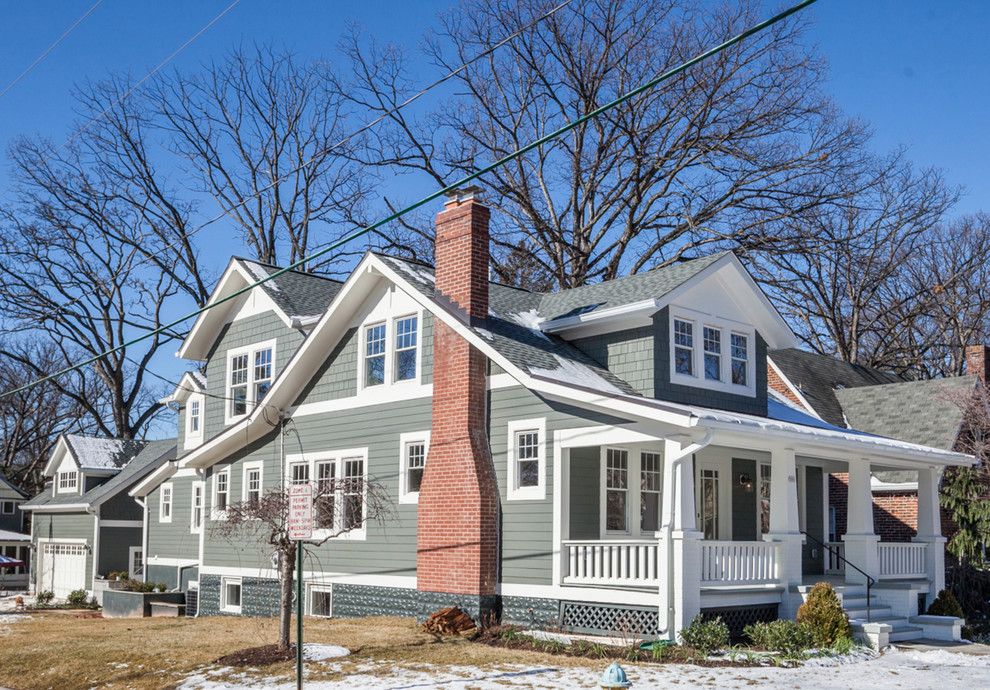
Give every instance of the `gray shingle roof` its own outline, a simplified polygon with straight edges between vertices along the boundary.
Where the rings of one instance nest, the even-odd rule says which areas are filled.
[[[905,380],[895,374],[868,367],[848,363],[833,357],[791,348],[771,352],[770,357],[792,384],[798,387],[807,401],[824,420],[837,426],[846,427],[842,406],[835,395],[836,390],[902,382]]]
[[[66,434],[64,437],[72,452],[73,456],[82,470],[118,470],[123,467],[134,457],[138,454],[145,445],[144,441],[113,439],[94,437],[77,434]]]
[[[960,376],[941,379],[895,383],[837,390],[835,394],[852,427],[867,432],[946,450],[954,449],[962,421],[962,412],[952,398],[975,388],[976,377]]]
[[[40,494],[23,504],[25,508],[40,508],[79,504],[90,506],[129,488],[163,463],[176,458],[176,439],[163,440],[144,442],[143,448],[113,477],[83,494],[59,494],[53,495],[50,485]]]
[[[298,271],[289,271],[261,285],[268,296],[289,316],[305,317],[322,315],[326,310],[342,286],[342,282],[314,274]],[[259,278],[276,273],[281,268],[252,260],[237,257],[236,260],[243,264],[252,276]]]

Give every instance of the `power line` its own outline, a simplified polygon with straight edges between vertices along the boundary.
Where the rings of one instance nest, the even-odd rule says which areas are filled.
[[[373,223],[349,234],[320,250],[272,273],[230,294],[157,328],[76,364],[27,384],[0,394],[1,399],[61,376],[156,335],[203,313],[212,308],[228,302],[255,288],[320,257],[345,244],[401,217],[465,185],[537,148],[561,135],[571,131],[585,122],[626,102],[665,81],[686,71],[695,65],[758,33],[809,6],[818,0],[804,0],[793,6],[648,81],[605,104],[596,108],[522,147],[401,209],[392,213]]]
[[[93,13],[102,2],[104,0],[97,0],[90,8],[79,17],[45,50],[23,71],[8,84],[0,93],[0,99],[36,67],[47,58],[50,53],[66,38],[75,30],[77,26]]]
[[[421,89],[397,105],[382,113],[334,143],[315,153],[312,156],[274,180],[266,186],[251,194],[187,232],[181,233],[175,240],[156,251],[144,254],[142,258],[135,261],[130,267],[135,268],[151,261],[153,257],[163,255],[207,227],[228,216],[230,212],[243,206],[274,188],[321,156],[331,152],[347,143],[413,103],[431,90],[445,83],[474,63],[486,57],[570,4],[574,0],[565,0],[530,22]],[[40,318],[52,318],[68,307],[80,301],[81,297],[76,297],[62,304]]]

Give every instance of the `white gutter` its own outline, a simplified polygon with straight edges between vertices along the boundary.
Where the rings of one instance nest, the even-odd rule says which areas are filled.
[[[649,299],[631,303],[618,306],[545,321],[540,324],[540,331],[547,333],[555,333],[572,329],[598,322],[611,320],[617,318],[646,314],[651,315],[660,309],[662,305],[661,301],[657,299]]]

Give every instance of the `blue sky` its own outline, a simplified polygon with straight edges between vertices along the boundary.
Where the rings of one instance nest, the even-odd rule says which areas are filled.
[[[830,64],[828,90],[845,112],[868,120],[875,133],[874,147],[881,152],[904,145],[917,165],[942,168],[948,181],[967,188],[957,210],[966,213],[990,206],[990,176],[985,173],[990,152],[988,68],[990,64],[990,3],[984,1],[926,2],[919,0],[822,0],[802,14],[813,23],[808,37]],[[231,1],[126,2],[122,0],[105,0],[37,68],[0,99],[0,150],[5,151],[13,135],[38,134],[60,141],[71,131],[74,116],[71,92],[74,84],[99,79],[111,72],[129,72],[140,78],[218,14]],[[169,65],[183,69],[221,57],[232,45],[273,40],[306,57],[335,59],[337,39],[348,24],[356,21],[379,41],[400,43],[414,56],[425,31],[436,22],[436,13],[455,4],[450,0],[332,2],[243,0]],[[7,0],[0,29],[0,89],[7,85],[96,0],[43,0],[17,3]],[[238,238],[220,223],[204,238],[222,266],[221,258],[244,251]],[[8,193],[10,183],[6,160],[0,158],[0,198]],[[183,365],[170,359],[155,364],[159,371],[173,377]],[[420,84],[435,78],[435,69],[421,62]],[[433,191],[425,189],[405,190],[408,196]],[[767,15],[780,5],[766,2]]]

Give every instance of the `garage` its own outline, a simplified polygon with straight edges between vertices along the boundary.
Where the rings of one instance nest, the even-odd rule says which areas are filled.
[[[75,590],[86,589],[86,573],[87,545],[79,543],[46,542],[42,544],[39,574],[38,591],[52,591],[56,597],[63,598]]]

